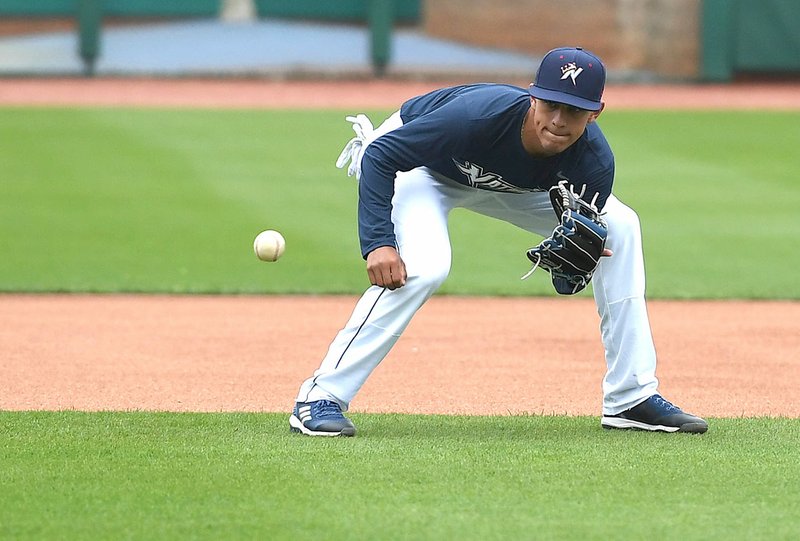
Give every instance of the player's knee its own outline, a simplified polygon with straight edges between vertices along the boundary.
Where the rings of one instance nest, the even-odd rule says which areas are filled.
[[[450,268],[450,264],[449,260],[429,261],[422,265],[409,269],[408,284],[413,284],[413,287],[432,293],[438,289],[446,279],[449,274]]]
[[[605,218],[608,225],[609,237],[619,238],[632,235],[635,236],[640,236],[640,221],[637,213],[631,208],[621,203],[618,203],[606,211]]]

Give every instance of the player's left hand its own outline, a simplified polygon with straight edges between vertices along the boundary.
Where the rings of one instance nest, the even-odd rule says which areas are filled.
[[[406,282],[407,276],[406,268],[404,262],[395,248],[390,246],[382,246],[374,250],[367,255],[367,272],[371,283],[376,286],[383,287],[393,290],[403,286]]]
[[[527,251],[526,255],[534,265],[523,278],[528,277],[537,268],[541,267],[550,273],[553,285],[559,294],[572,295],[584,289],[589,283],[602,257],[609,257],[613,254],[605,245],[608,234],[608,226],[595,204],[598,194],[589,202],[583,200],[582,196],[586,186],[578,193],[564,179],[550,190],[551,202],[559,222],[551,236],[545,239],[537,246]]]

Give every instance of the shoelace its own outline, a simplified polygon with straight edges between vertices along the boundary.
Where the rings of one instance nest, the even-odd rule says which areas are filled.
[[[340,405],[335,402],[327,400],[322,400],[315,403],[312,410],[313,416],[318,418],[335,417],[339,417],[342,415]]]
[[[654,400],[658,406],[665,408],[669,413],[681,413],[682,410],[670,402],[659,395],[655,395]]]

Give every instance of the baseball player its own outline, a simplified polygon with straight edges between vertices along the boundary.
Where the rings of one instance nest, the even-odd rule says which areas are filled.
[[[582,48],[560,48],[546,53],[528,90],[501,84],[475,84],[445,88],[410,99],[375,130],[366,116],[349,117],[357,136],[347,144],[337,164],[341,168],[350,161],[348,172],[359,179],[358,229],[361,247],[371,285],[358,302],[349,320],[335,337],[318,370],[301,385],[290,421],[290,430],[313,436],[354,436],[356,428],[343,414],[368,377],[390,350],[417,311],[447,278],[452,260],[447,221],[451,209],[463,208],[505,221],[549,240],[527,254],[547,255],[562,248],[568,253],[566,230],[580,211],[560,217],[551,200],[551,190],[570,184],[572,195],[585,197],[602,218],[602,242],[596,249],[597,265],[564,292],[552,274],[558,293],[573,293],[593,278],[593,292],[600,318],[607,370],[603,383],[602,428],[703,433],[709,428],[705,420],[682,411],[657,393],[656,356],[645,305],[645,276],[638,215],[613,195],[614,157],[596,120],[602,112],[605,68],[599,58]]]

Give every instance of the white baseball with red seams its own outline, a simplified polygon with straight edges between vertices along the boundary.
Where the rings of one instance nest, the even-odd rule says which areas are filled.
[[[256,255],[260,260],[268,262],[275,262],[282,256],[285,250],[285,240],[282,234],[274,230],[265,230],[258,234],[254,241],[254,251]]]

